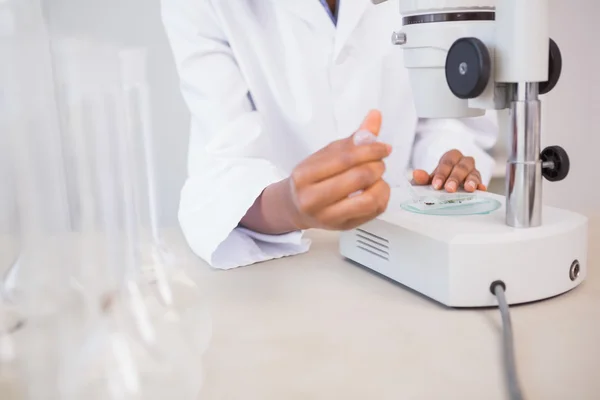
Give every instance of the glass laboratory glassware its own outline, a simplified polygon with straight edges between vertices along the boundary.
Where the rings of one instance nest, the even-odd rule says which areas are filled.
[[[82,231],[91,231],[87,226],[99,227],[99,234],[95,240],[103,243],[100,257],[93,259],[105,261],[85,263],[84,275],[93,276],[89,270],[99,266],[108,278],[100,286],[87,279],[82,279],[88,290],[86,333],[77,350],[63,367],[60,382],[62,399],[162,399],[167,398],[196,399],[199,391],[198,371],[194,368],[196,358],[184,336],[180,325],[170,323],[154,310],[158,303],[156,296],[149,296],[144,290],[144,282],[140,278],[142,249],[139,245],[137,217],[134,190],[131,148],[124,127],[122,93],[110,78],[111,65],[104,68],[110,79],[101,87],[89,85],[75,97],[68,90],[69,112],[80,113],[86,117],[70,119],[92,121],[82,130],[74,130],[68,133],[75,148],[75,170],[93,172],[80,179],[79,192],[91,191],[95,184],[97,196],[81,195],[80,210],[99,210],[99,224],[94,224],[89,212],[83,212]],[[106,58],[96,60],[95,66],[111,60],[110,54],[95,48],[95,55],[103,54]],[[88,203],[95,200],[99,205],[90,208]],[[87,179],[94,183],[90,185],[80,184]],[[93,168],[85,164],[93,160]]]
[[[406,211],[419,214],[443,216],[455,216],[478,215],[489,214],[501,208],[501,203],[497,200],[490,197],[470,194],[456,194],[452,196],[423,196],[416,200],[405,202],[401,204],[401,208]]]
[[[159,229],[160,206],[157,188],[155,153],[153,140],[158,134],[154,131],[155,123],[161,119],[155,116],[163,114],[162,110],[152,109],[152,104],[160,94],[154,93],[150,90],[147,55],[148,47],[154,54],[156,42],[148,25],[137,11],[142,3],[138,0],[126,0],[119,2],[119,11],[134,10],[131,16],[140,22],[132,30],[128,22],[126,31],[119,28],[119,23],[114,21],[114,13],[110,5],[101,7],[109,12],[88,13],[86,9],[106,4],[100,0],[85,1],[85,7],[77,0],[64,0],[60,2],[47,2],[49,28],[54,38],[60,36],[62,41],[65,36],[86,38],[81,50],[88,61],[85,71],[84,87],[100,79],[106,88],[116,81],[126,98],[124,102],[126,125],[125,133],[131,136],[135,153],[132,153],[136,176],[134,180],[137,216],[140,242],[144,261],[142,271],[150,292],[157,296],[165,307],[165,315],[171,315],[177,309],[182,323],[186,324],[190,339],[201,354],[208,345],[212,332],[210,316],[197,281],[190,279],[194,271],[186,271],[187,257],[175,251],[176,247],[166,245],[171,236],[163,234],[165,230]],[[58,64],[55,73],[61,75],[61,68]],[[92,15],[86,27],[84,20]],[[172,132],[159,132],[164,137]],[[158,25],[161,35],[163,31],[157,19]],[[93,68],[99,64],[103,68]],[[122,46],[133,47],[128,50]],[[169,290],[174,285],[177,289]]]
[[[91,43],[68,40],[55,47],[57,63],[60,106],[63,116],[63,138],[68,144],[65,148],[70,170],[77,172],[70,179],[70,200],[76,204],[79,215],[76,224],[83,237],[95,237],[86,248],[78,279],[86,293],[86,320],[84,337],[61,370],[61,395],[65,398],[182,398],[196,398],[200,381],[199,359],[182,333],[184,326],[178,322],[178,316],[171,308],[165,307],[146,282],[141,265],[143,250],[138,237],[139,217],[136,207],[132,147],[126,131],[125,110],[118,66],[111,50]]]
[[[13,2],[14,28],[5,52],[9,61],[5,79],[10,83],[5,92],[10,108],[4,135],[7,151],[11,158],[14,188],[19,211],[20,254],[17,261],[4,278],[2,284],[3,292],[25,313],[41,314],[60,309],[60,303],[69,299],[73,294],[68,285],[63,285],[71,273],[75,263],[69,253],[68,234],[71,230],[70,211],[65,195],[65,178],[56,108],[53,89],[53,76],[45,29],[39,5],[35,2]]]
[[[3,343],[10,343],[14,351],[7,351],[19,377],[18,387],[27,399],[58,398],[56,368],[67,348],[62,345],[69,342],[71,333],[77,332],[67,325],[77,318],[78,293],[71,279],[77,263],[73,253],[69,205],[65,197],[64,169],[54,95],[51,62],[41,10],[37,2],[8,1],[12,16],[11,36],[2,41],[2,60],[10,60],[2,68],[2,92],[4,103],[2,119],[3,160],[8,162],[10,187],[19,211],[16,227],[18,248],[0,282],[0,291],[4,304],[9,304],[18,316],[18,323]]]
[[[134,48],[119,51],[119,60],[125,106],[126,134],[131,151],[133,164],[131,170],[136,171],[133,194],[138,212],[138,223],[141,234],[141,245],[144,250],[143,271],[145,282],[149,291],[158,297],[164,308],[164,312],[171,314],[175,311],[179,316],[179,324],[183,325],[192,349],[201,357],[209,344],[212,331],[211,316],[201,290],[184,268],[184,258],[175,254],[168,246],[160,228],[158,193],[156,187],[154,135],[152,128],[152,114],[149,87],[147,79],[147,53],[145,49]]]
[[[137,278],[146,295],[157,299],[162,308],[157,317],[184,326],[188,341],[199,359],[208,346],[212,330],[211,319],[207,305],[197,284],[189,276],[184,268],[184,257],[178,257],[170,250],[159,226],[159,209],[156,186],[150,94],[146,77],[146,49],[122,49],[105,43],[69,38],[61,38],[52,44],[55,55],[58,92],[63,111],[63,125],[66,130],[83,130],[91,132],[106,121],[116,121],[113,110],[106,108],[103,115],[94,114],[94,110],[101,110],[106,104],[91,105],[100,97],[113,98],[117,95],[122,99],[120,111],[122,120],[119,130],[126,140],[124,144],[128,150],[125,167],[132,171],[131,186],[140,251],[142,263]],[[68,153],[70,168],[74,168],[74,156]],[[73,204],[79,204],[81,199],[70,197]],[[87,157],[93,157],[92,152],[87,152]],[[83,154],[81,149],[73,154]],[[113,88],[111,94],[106,88]],[[84,184],[90,179],[83,179]]]

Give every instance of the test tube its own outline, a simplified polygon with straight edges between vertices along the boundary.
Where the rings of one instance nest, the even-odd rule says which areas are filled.
[[[137,260],[144,263],[143,268],[132,270],[139,273],[136,279],[138,285],[133,286],[142,291],[149,306],[149,318],[165,336],[177,336],[188,353],[187,363],[192,370],[201,371],[201,352],[205,349],[210,325],[210,321],[199,295],[199,289],[164,256],[164,243],[160,235],[158,217],[157,194],[155,188],[153,137],[148,86],[145,77],[145,49],[130,49],[118,52],[121,68],[121,85],[119,93],[114,95],[118,103],[117,109],[122,111],[125,132],[118,136],[123,163],[122,168],[125,187],[130,187],[129,198],[125,203],[130,205],[128,215],[135,214],[138,220],[128,219],[129,224],[138,223],[137,227],[130,225],[132,232],[131,239],[141,241],[133,244],[153,255],[148,265],[148,258],[141,257]],[[198,376],[193,376],[192,381],[198,383]],[[139,234],[149,229],[149,235]]]
[[[178,258],[174,257],[167,247],[160,230],[158,193],[156,187],[154,140],[150,94],[146,68],[147,51],[143,48],[130,48],[119,52],[121,69],[123,97],[125,104],[123,108],[127,131],[125,135],[129,140],[131,147],[131,159],[135,160],[136,173],[133,182],[133,195],[138,212],[138,220],[141,234],[142,246],[152,257],[144,259],[143,273],[150,291],[156,295],[163,304],[163,317],[168,319],[176,313],[180,324],[188,337],[188,341],[200,360],[209,343],[212,332],[212,324],[206,301],[199,287],[183,269]]]
[[[144,259],[144,272],[151,283],[155,284],[158,290],[158,294],[166,304],[173,304],[173,293],[169,283],[168,268],[173,266],[175,259],[163,240],[159,227],[159,219],[158,192],[156,188],[155,160],[154,155],[154,143],[150,102],[150,96],[146,75],[147,53],[145,48],[131,48],[119,51],[119,58],[124,106],[124,117],[126,121],[126,135],[130,147],[134,170],[133,179],[133,196],[136,206],[141,245],[147,255]]]

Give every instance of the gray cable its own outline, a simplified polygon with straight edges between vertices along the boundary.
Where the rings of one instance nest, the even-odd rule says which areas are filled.
[[[509,308],[504,291],[504,287],[500,284],[497,284],[493,287],[494,293],[497,298],[502,319],[503,327],[503,352],[505,367],[505,371],[511,400],[524,400],[518,379],[515,357],[514,342]]]

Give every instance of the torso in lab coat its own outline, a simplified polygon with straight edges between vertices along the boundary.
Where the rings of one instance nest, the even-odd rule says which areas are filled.
[[[402,24],[396,3],[392,1],[376,7],[365,0],[342,0],[336,28],[318,0],[222,1],[213,2],[239,67],[248,85],[253,104],[262,116],[270,150],[266,156],[288,173],[303,159],[333,141],[352,134],[370,109],[379,109],[384,117],[380,139],[394,145],[394,152],[388,161],[388,172],[395,171],[401,174],[408,165],[417,121],[409,83],[400,48],[391,44],[391,34]]]

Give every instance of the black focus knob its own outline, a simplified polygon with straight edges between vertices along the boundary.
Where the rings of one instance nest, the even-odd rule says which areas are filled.
[[[551,146],[546,148],[542,151],[540,156],[542,163],[542,174],[548,181],[553,182],[561,181],[567,177],[570,169],[570,161],[567,153],[561,146]]]
[[[471,99],[480,96],[486,88],[491,77],[491,58],[487,46],[480,40],[476,38],[469,37],[458,39],[450,48],[447,55],[445,67],[446,80],[451,91],[455,96],[461,99]]]
[[[550,39],[549,56],[549,70],[548,81],[539,83],[539,92],[541,95],[549,93],[557,84],[560,78],[562,71],[562,57],[561,52],[558,46],[554,40]]]

